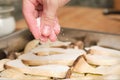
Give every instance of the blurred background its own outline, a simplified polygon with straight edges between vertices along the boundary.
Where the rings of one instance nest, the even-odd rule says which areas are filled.
[[[58,17],[60,22],[61,27],[74,28],[86,30],[90,30],[94,31],[103,32],[111,33],[120,34],[120,14],[119,16],[120,10],[120,0],[71,0],[66,6],[59,9],[58,13]],[[14,7],[14,11],[12,11],[12,15],[15,19],[16,27],[15,25],[16,30],[20,30],[24,28],[27,28],[27,26],[23,17],[22,12],[22,0],[0,0],[0,5],[1,7],[4,6]],[[110,13],[112,13],[113,14],[108,15],[109,13],[105,13],[109,11],[110,9]]]
[[[77,6],[88,7],[101,8],[114,8],[114,0],[72,0],[66,5],[69,6]],[[15,7],[14,15],[16,19],[17,20],[23,17],[22,14],[22,0],[0,0],[0,5],[4,5],[13,6]]]

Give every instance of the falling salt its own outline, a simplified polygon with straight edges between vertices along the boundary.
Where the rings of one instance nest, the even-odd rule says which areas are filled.
[[[41,18],[40,17],[36,19],[37,23],[37,24],[38,29],[40,29],[41,22],[40,24]]]
[[[67,41],[70,39],[66,38],[66,42]]]
[[[64,35],[66,34],[62,33],[63,36],[66,36]]]

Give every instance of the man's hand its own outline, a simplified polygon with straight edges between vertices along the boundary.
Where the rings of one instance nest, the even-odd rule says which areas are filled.
[[[39,39],[44,42],[48,40],[49,38],[51,41],[55,41],[57,38],[57,36],[60,32],[60,27],[56,14],[58,8],[61,7],[66,4],[69,0],[23,0],[23,13],[26,21],[28,25],[30,30],[36,39]]]

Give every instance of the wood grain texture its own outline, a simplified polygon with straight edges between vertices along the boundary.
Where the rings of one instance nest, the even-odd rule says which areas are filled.
[[[74,28],[86,30],[96,31],[100,32],[104,32],[111,33],[120,34],[120,15],[105,16],[102,14],[103,10],[103,9],[94,8],[90,8],[74,7],[65,7],[61,8],[59,11],[58,9],[58,14],[60,25],[64,27],[70,28]],[[21,29],[27,26],[24,20],[21,20],[17,22],[17,29]]]

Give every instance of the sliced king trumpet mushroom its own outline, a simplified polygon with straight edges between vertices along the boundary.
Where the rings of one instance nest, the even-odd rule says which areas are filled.
[[[28,66],[27,66],[24,64],[23,63],[20,59],[16,59],[18,60],[13,60],[5,64],[6,68],[9,69],[14,69],[19,71],[25,74],[35,75],[38,76],[49,77],[64,78],[65,77],[67,72],[69,69],[69,67],[67,66],[54,64],[52,65],[53,64],[49,65],[35,66],[32,67]]]
[[[37,66],[35,65],[39,65],[54,64],[58,64],[71,66],[78,57],[86,53],[84,52],[86,51],[81,50],[67,49],[52,48],[46,48],[42,49],[42,50],[46,49],[44,50],[50,50],[47,52],[51,51],[60,53],[59,54],[55,54],[47,56],[38,56],[31,52],[31,53],[21,55],[20,57],[19,55],[19,59],[21,59],[25,64],[32,65]]]
[[[10,78],[5,80],[10,80],[8,79],[12,80],[10,79],[15,79],[19,80],[22,79],[23,75],[24,77],[24,74],[16,70],[12,69],[7,69],[3,71],[0,73],[0,75],[1,77],[6,78]],[[3,80],[4,80],[4,79],[3,78]]]
[[[36,76],[25,74],[17,70],[13,69],[7,69],[3,71],[0,73],[1,78],[0,79],[1,80],[50,80],[50,77],[46,77]],[[6,78],[7,79],[2,79],[2,78]]]
[[[34,53],[38,56],[47,56],[57,54],[61,54],[65,53],[65,49],[57,48],[40,48],[38,47],[36,48],[32,50],[31,49],[31,53]]]
[[[0,71],[6,70],[5,69],[4,67],[5,63],[6,63],[11,60],[9,59],[3,59],[1,60],[0,61]]]
[[[81,57],[76,65],[74,66],[74,70],[72,71],[79,73],[89,73],[94,74],[107,75],[116,74],[120,74],[120,64],[109,66],[100,66],[94,67],[87,63],[83,57]]]
[[[69,45],[70,44],[72,43],[70,42],[66,42],[58,41],[52,42],[48,40],[48,41],[44,43],[45,42],[40,42],[40,45],[37,47],[42,48],[62,48],[66,49]]]
[[[25,46],[24,53],[28,53],[29,52],[33,49],[39,45],[40,41],[38,40],[33,40],[31,41]]]
[[[100,67],[102,66],[94,67],[92,66],[85,61],[84,57],[81,57],[75,66],[74,65],[73,71],[79,73],[86,73],[97,74],[101,74],[101,75],[105,74],[106,70],[106,68],[108,68],[108,66],[106,67]]]
[[[112,75],[107,75],[103,76],[103,79],[106,80],[120,80],[120,74],[110,74]]]
[[[119,64],[120,63],[120,59],[118,58],[113,57],[104,55],[100,55],[96,54],[92,55],[93,54],[88,54],[86,55],[85,56],[86,60],[89,64],[98,65],[111,66],[112,65]]]
[[[87,76],[83,76],[75,77],[67,79],[62,79],[65,80],[103,80],[103,77],[101,76],[93,75],[89,75]]]
[[[24,53],[28,53],[29,52],[33,49],[37,47],[42,48],[56,47],[67,46],[72,43],[70,42],[66,42],[58,41],[54,42],[54,43],[49,41],[45,43],[41,42],[38,40],[33,40],[31,41],[27,44],[25,48]]]
[[[120,51],[113,49],[105,48],[98,46],[93,46],[91,47],[90,48],[89,53],[92,54],[107,55],[106,56],[116,57],[120,58]]]

